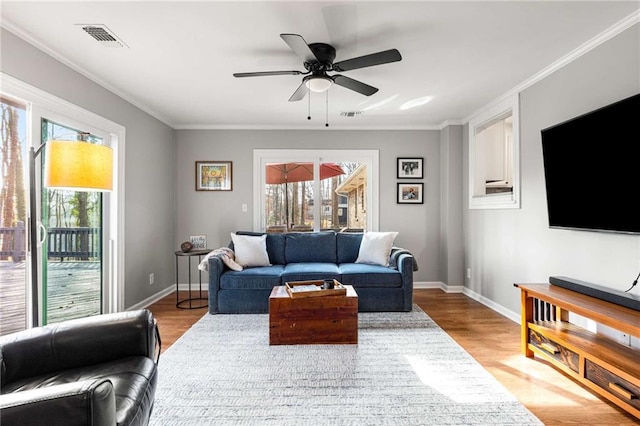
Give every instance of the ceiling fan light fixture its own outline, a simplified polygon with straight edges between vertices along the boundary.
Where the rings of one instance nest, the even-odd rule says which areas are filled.
[[[327,91],[332,85],[334,81],[330,77],[326,76],[311,76],[305,80],[305,84],[310,91],[319,93]]]

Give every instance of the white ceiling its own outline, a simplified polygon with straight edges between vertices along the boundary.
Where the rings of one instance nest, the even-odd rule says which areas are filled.
[[[304,70],[301,61],[279,37],[280,33],[299,33],[308,43],[319,42],[330,43],[337,49],[337,61],[393,48],[399,49],[403,61],[342,73],[380,89],[370,98],[334,85],[329,91],[329,121],[331,128],[435,128],[450,120],[459,121],[572,54],[622,21],[638,22],[639,1],[532,1],[466,2],[452,1],[374,2],[344,1],[322,2],[298,1],[227,2],[211,1],[185,2],[176,1],[42,2],[2,0],[1,25],[175,128],[324,128],[326,103],[324,94],[314,94],[310,102],[312,121],[307,121],[308,98],[298,102],[287,102],[302,80],[302,76],[275,76],[238,79],[231,76],[235,72]],[[106,48],[86,34],[78,24],[104,24],[129,47],[125,48]],[[428,104],[406,109],[408,101],[429,98]],[[341,112],[364,111],[353,118],[341,117]]]

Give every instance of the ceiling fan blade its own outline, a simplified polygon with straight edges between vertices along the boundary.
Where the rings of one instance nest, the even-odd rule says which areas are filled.
[[[233,76],[238,78],[243,77],[269,76],[288,75],[301,75],[306,73],[298,71],[269,71],[265,72],[256,72],[238,73],[234,73]]]
[[[280,36],[299,57],[305,62],[319,62],[319,61],[309,46],[303,38],[303,37],[297,34],[280,34]]]
[[[401,55],[397,49],[392,49],[380,52],[354,58],[339,62],[333,64],[333,69],[340,72],[363,68],[378,65],[399,61],[402,59]]]
[[[289,99],[289,102],[293,102],[302,100],[307,94],[309,90],[306,85],[304,81],[301,84]]]
[[[357,92],[362,94],[366,96],[370,96],[376,93],[379,90],[376,88],[361,82],[341,75],[336,75],[331,77],[335,84],[339,85],[346,88]]]

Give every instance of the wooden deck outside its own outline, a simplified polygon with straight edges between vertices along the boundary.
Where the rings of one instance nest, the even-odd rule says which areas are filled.
[[[50,261],[48,265],[48,272],[47,323],[57,322],[61,320],[95,315],[101,313],[101,275],[99,262],[85,261],[70,261],[62,262]],[[26,284],[26,275],[25,262],[0,261],[0,335],[6,334],[25,329],[26,325],[26,304],[25,300]]]

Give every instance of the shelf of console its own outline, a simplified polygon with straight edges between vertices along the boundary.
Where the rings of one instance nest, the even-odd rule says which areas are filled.
[[[516,284],[521,290],[522,313],[521,332],[522,352],[528,357],[536,356],[547,361],[568,375],[636,417],[640,419],[640,365],[637,360],[640,359],[640,350],[622,345],[605,336],[592,332],[567,321],[569,311],[599,322],[605,317],[608,326],[635,336],[640,336],[640,312],[568,290],[544,284]],[[535,299],[551,304],[551,315],[548,306],[542,316]]]

